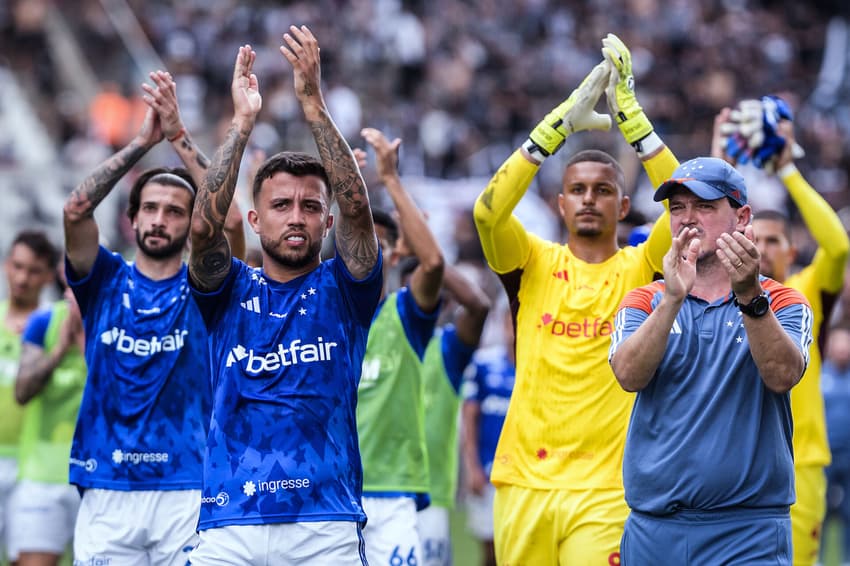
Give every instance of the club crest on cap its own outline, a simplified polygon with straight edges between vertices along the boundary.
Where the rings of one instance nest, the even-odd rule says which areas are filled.
[[[710,157],[700,157],[682,163],[674,172],[670,179],[660,185],[654,196],[654,201],[660,201],[668,198],[671,190],[677,187],[683,187],[689,190],[699,197],[706,200],[714,200],[727,197],[742,206],[747,204],[747,194],[744,179],[737,170],[724,160]]]

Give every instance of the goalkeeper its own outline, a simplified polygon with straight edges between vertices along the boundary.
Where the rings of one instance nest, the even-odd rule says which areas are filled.
[[[802,154],[795,141],[791,114],[781,99],[766,97],[759,101],[742,101],[734,111],[721,111],[715,122],[713,154],[735,164],[735,157],[748,156],[754,164],[774,171],[782,181],[818,246],[812,262],[801,271],[791,274],[790,269],[796,257],[788,218],[774,210],[762,210],[755,213],[752,224],[756,243],[761,256],[761,273],[803,293],[810,303],[814,317],[810,362],[801,382],[791,390],[791,407],[794,424],[793,446],[797,502],[791,507],[794,565],[812,565],[817,561],[821,527],[825,512],[826,482],[823,468],[831,462],[820,383],[821,351],[832,309],[842,289],[850,242],[839,218],[832,208],[803,177],[794,164],[794,156]],[[747,127],[748,116],[757,116],[758,128]],[[771,115],[778,111],[779,121]]]
[[[545,241],[527,232],[512,213],[543,162],[560,148],[568,135],[584,130],[610,128],[610,117],[594,112],[598,99],[606,92],[610,109],[627,141],[636,149],[655,187],[675,169],[677,161],[657,136],[633,94],[629,51],[614,35],[603,40],[605,61],[596,66],[569,98],[547,115],[530,134],[528,140],[505,161],[475,203],[475,221],[487,261],[505,286],[515,318],[517,377],[515,387],[497,449],[490,481],[497,487],[494,508],[494,539],[498,564],[618,564],[620,539],[628,510],[624,500],[621,471],[624,442],[633,396],[619,388],[607,361],[615,309],[628,290],[652,281],[671,242],[669,217],[666,212],[656,223],[645,244],[618,249],[616,225],[630,210],[621,167],[609,154],[595,150],[581,151],[567,160],[558,206],[568,234],[568,244]]]

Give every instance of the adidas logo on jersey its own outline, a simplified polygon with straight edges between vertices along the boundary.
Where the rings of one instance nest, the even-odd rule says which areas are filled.
[[[299,339],[292,340],[287,348],[278,343],[277,350],[265,353],[259,352],[255,353],[254,349],[247,349],[240,344],[230,350],[226,359],[226,367],[228,368],[237,363],[244,366],[246,372],[255,375],[302,363],[329,361],[332,359],[332,350],[339,345],[335,342],[325,342],[323,337],[318,337],[316,343],[304,343]]]
[[[250,312],[259,313],[261,312],[259,300],[259,296],[256,296],[244,302],[240,302],[240,307]]]
[[[682,334],[681,326],[679,324],[677,320],[674,320],[673,326],[672,327],[670,331],[670,334]]]
[[[173,333],[148,339],[136,338],[127,334],[124,329],[115,327],[101,334],[101,343],[108,345],[114,345],[117,351],[124,353],[130,353],[139,356],[149,356],[161,352],[176,351],[182,349],[185,343],[185,336],[189,334],[187,330],[176,329]]]

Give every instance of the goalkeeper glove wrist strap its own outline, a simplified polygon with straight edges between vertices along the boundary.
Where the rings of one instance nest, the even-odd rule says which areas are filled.
[[[532,140],[529,137],[522,145],[522,147],[528,154],[531,157],[539,163],[543,164],[542,163],[550,154],[544,149],[538,145]]]
[[[641,159],[644,159],[653,155],[663,147],[664,143],[658,135],[653,130],[645,137],[631,144]]]
[[[795,173],[799,171],[796,166],[792,161],[780,168],[777,172],[778,177],[783,180]]]

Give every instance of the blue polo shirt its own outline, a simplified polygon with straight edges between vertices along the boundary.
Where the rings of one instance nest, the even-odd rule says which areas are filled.
[[[733,507],[761,508],[790,506],[795,500],[790,395],[774,393],[765,386],[752,357],[741,314],[731,295],[710,303],[692,296],[686,298],[669,334],[666,352],[652,380],[636,397],[627,434],[623,470],[626,501],[632,509],[660,516],[682,510],[714,510]],[[812,335],[812,313],[805,298],[799,293],[763,276],[760,283],[768,295],[771,310],[807,361]],[[642,324],[661,300],[664,290],[663,280],[631,291],[624,299],[617,314],[610,354]]]

